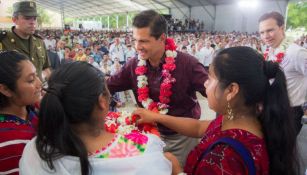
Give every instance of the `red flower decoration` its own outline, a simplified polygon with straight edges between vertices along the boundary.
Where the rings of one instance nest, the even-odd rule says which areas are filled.
[[[168,97],[160,95],[159,97],[159,101],[160,99],[161,103],[165,103],[166,104],[170,102],[170,99]]]
[[[145,66],[138,66],[137,68],[136,66],[135,73],[138,75],[144,75],[147,71],[147,67]]]
[[[149,93],[149,89],[146,85],[145,87],[139,88],[138,89],[138,94],[148,94]]]
[[[168,89],[168,90],[172,88],[172,84],[168,83],[163,83],[165,82],[161,83],[160,88],[161,90]]]
[[[167,37],[166,42],[165,50],[172,50],[172,51],[176,50],[177,46],[175,44],[174,40],[170,38],[168,38]]]
[[[173,93],[169,90],[167,90],[161,89],[160,92],[161,96],[163,96],[170,97],[172,94]]]
[[[132,123],[136,123],[136,122],[139,117],[138,115],[132,115],[131,120]]]
[[[156,102],[152,102],[149,106],[148,108],[149,110],[153,110],[153,109],[158,107]]]
[[[120,113],[118,112],[110,112],[107,114],[107,118],[108,117],[112,119],[118,119],[116,118],[120,117]]]
[[[138,144],[141,144],[142,145],[147,143],[148,141],[148,137],[138,132],[132,132],[130,133],[125,135],[125,139],[126,138],[133,141],[134,142]],[[149,132],[145,130],[143,130],[146,132]]]
[[[170,38],[167,38],[165,48],[167,57],[165,58],[165,62],[162,67],[162,74],[163,80],[160,86],[160,95],[159,97],[160,101],[159,103],[153,102],[151,104],[147,105],[148,104],[142,104],[148,109],[152,111],[159,112],[167,112],[168,105],[166,104],[170,102],[170,98],[169,98],[172,94],[171,87],[172,89],[172,84],[176,82],[175,77],[174,79],[170,73],[176,69],[175,60],[175,58],[171,56],[173,56],[170,51],[175,51],[177,47],[175,44],[174,40]],[[149,89],[147,86],[138,88],[138,101],[142,103],[144,103],[149,97]],[[147,72],[146,63],[142,66],[137,66],[136,70],[135,68],[135,73],[138,75],[143,75]]]
[[[109,112],[107,118],[106,116],[104,126],[106,131],[113,133],[117,133],[120,125],[117,119],[122,116],[120,112]],[[143,135],[139,133],[142,132],[149,133],[153,132],[152,134],[158,135],[159,137],[159,133],[155,125],[149,124],[143,124],[139,126],[137,126],[139,128],[135,130],[130,131],[131,135],[129,134],[125,135],[126,136],[128,135],[129,138],[136,137],[138,137],[138,134]],[[131,117],[126,117],[125,120],[125,124],[122,125],[131,125],[136,126],[136,121],[140,117],[136,115],[132,115]],[[145,141],[142,137],[140,141]],[[159,112],[158,109],[157,112]]]
[[[167,64],[163,64],[163,69],[165,69],[171,71],[175,70],[176,66],[177,65],[173,64],[165,63]]]
[[[175,59],[172,57],[166,57],[165,60],[166,63],[171,63],[169,64],[174,63],[175,63]]]
[[[280,52],[282,53],[278,53],[276,56],[276,62],[281,63],[285,55],[283,54],[285,53]]]
[[[118,126],[117,124],[112,124],[109,126],[108,127],[105,123],[104,126],[106,130],[107,131],[112,133],[116,133]]]
[[[264,60],[267,60],[268,54],[266,51],[263,55],[264,56]]]
[[[138,101],[142,102],[143,101],[147,99],[148,97],[148,93],[146,94],[139,94],[138,97]]]

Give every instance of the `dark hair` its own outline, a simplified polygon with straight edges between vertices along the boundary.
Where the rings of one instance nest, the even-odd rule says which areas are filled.
[[[99,95],[107,93],[104,81],[104,74],[93,66],[85,62],[74,62],[65,64],[57,70],[53,72],[48,82],[49,86],[45,95],[42,100],[40,108],[39,117],[38,131],[36,143],[36,147],[41,158],[47,162],[48,166],[52,169],[54,169],[53,160],[66,155],[76,156],[80,158],[81,170],[82,175],[88,175],[91,171],[91,167],[88,158],[88,153],[84,144],[72,127],[72,124],[79,124],[86,123],[94,127],[98,125],[96,119],[90,115],[98,101]]]
[[[261,16],[258,21],[259,23],[263,21],[271,18],[275,20],[276,20],[278,26],[280,27],[284,25],[284,17],[278,12],[274,11],[272,12],[266,13]]]
[[[167,34],[167,26],[166,21],[164,17],[153,10],[145,10],[147,11],[143,11],[136,15],[133,20],[133,27],[140,28],[150,27],[150,34],[157,39],[164,33]]]
[[[19,64],[21,61],[25,60],[29,60],[27,56],[20,53],[16,51],[3,51],[5,52],[0,52],[0,84],[2,84],[12,91],[15,92],[16,88],[16,84],[18,79],[21,75],[21,68]],[[7,97],[1,93],[0,94],[0,109],[9,105],[9,101],[8,97]]]
[[[270,172],[271,175],[279,174],[290,175],[296,174],[297,169],[296,140],[296,136],[293,119],[290,110],[290,104],[287,91],[285,75],[276,62],[265,62],[263,56],[251,48],[247,47],[234,47],[220,51],[212,62],[213,69],[220,83],[220,88],[226,88],[230,83],[235,82],[239,84],[240,88],[240,93],[243,97],[245,105],[249,107],[257,116],[262,126],[269,156]],[[263,110],[261,111],[257,110],[259,104],[263,104]]]

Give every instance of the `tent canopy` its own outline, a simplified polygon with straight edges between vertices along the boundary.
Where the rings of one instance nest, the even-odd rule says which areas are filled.
[[[68,17],[80,17],[91,16],[106,15],[111,14],[132,12],[145,10],[148,9],[153,9],[157,10],[166,9],[170,11],[172,9],[189,8],[197,6],[205,6],[212,5],[214,6],[222,4],[228,4],[235,3],[239,0],[51,0],[53,1],[47,0],[36,0],[37,3],[44,8],[60,13],[64,13]],[[264,3],[266,1],[272,1],[270,0],[263,0],[260,2]],[[274,0],[277,1],[282,1],[280,0]],[[282,0],[287,1],[289,0]]]

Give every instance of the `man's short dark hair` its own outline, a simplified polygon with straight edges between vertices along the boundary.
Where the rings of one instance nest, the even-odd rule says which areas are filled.
[[[133,27],[140,28],[150,27],[150,34],[157,39],[164,33],[167,34],[167,26],[166,21],[164,17],[153,10],[145,10],[147,11],[143,11],[136,15],[133,20]]]
[[[276,20],[278,26],[280,27],[284,25],[284,17],[278,12],[275,11],[267,13],[264,14],[260,17],[258,23],[259,21],[259,23],[263,21],[271,18],[275,20]]]

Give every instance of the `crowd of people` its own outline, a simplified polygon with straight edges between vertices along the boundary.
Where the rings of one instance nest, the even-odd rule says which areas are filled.
[[[299,40],[293,41],[285,36],[284,19],[279,12],[264,13],[259,20],[259,33],[250,34],[237,32],[171,32],[167,33],[168,22],[154,10],[141,11],[133,20],[132,33],[118,32],[82,31],[42,30],[35,34],[35,27],[37,14],[36,3],[31,1],[20,1],[13,5],[13,20],[16,25],[9,31],[0,33],[0,154],[0,174],[83,174],[159,174],[163,175],[226,174],[253,174],[270,175],[281,174],[290,175],[307,173],[306,140],[307,119],[301,116],[307,115],[307,51],[306,46],[307,36],[302,36]],[[158,127],[159,137],[150,132],[145,133],[135,129],[127,133],[109,132],[106,128],[112,126],[107,115],[111,108],[110,103],[115,101],[115,107],[121,107],[128,97],[139,107],[133,113],[136,125]],[[196,91],[207,98],[209,107],[217,113],[217,117],[211,121],[200,121],[200,106],[197,100]],[[133,122],[125,119],[125,124]]]
[[[170,31],[174,31],[176,32],[181,31],[190,32],[203,31],[204,29],[204,21],[200,21],[199,19],[192,19],[186,18],[183,20],[173,18],[167,19],[166,17],[167,21],[168,29]]]

